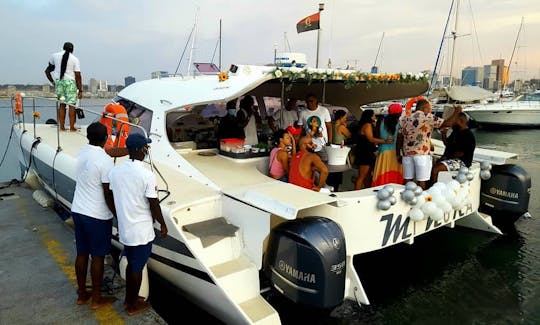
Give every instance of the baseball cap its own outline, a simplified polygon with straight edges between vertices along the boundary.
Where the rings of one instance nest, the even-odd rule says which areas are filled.
[[[291,125],[286,128],[286,131],[290,132],[292,135],[296,135],[300,134],[302,129],[300,128],[302,127],[295,128],[295,127]]]
[[[139,133],[134,133],[136,134],[130,134],[126,140],[126,147],[129,151],[133,151],[144,147],[148,144],[152,142],[152,140]]]
[[[388,110],[388,114],[401,114],[403,109],[402,105],[398,103],[393,103],[389,105]]]

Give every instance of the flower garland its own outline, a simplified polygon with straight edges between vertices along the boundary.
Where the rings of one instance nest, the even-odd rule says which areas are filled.
[[[309,85],[314,81],[344,80],[345,89],[349,89],[360,83],[366,83],[368,86],[378,84],[386,84],[392,82],[408,83],[421,82],[428,82],[428,75],[423,73],[414,74],[409,72],[405,73],[385,74],[374,74],[357,71],[339,70],[332,70],[332,69],[312,71],[307,69],[291,68],[283,68],[277,67],[268,73],[281,80],[286,79],[292,82],[301,79],[305,79]]]

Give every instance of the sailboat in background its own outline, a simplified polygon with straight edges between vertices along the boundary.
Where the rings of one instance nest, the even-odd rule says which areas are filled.
[[[427,92],[428,98],[434,103],[433,110],[440,115],[445,110],[445,104],[457,103],[466,104],[477,103],[483,100],[493,97],[493,93],[487,90],[477,86],[463,86],[454,84],[453,70],[454,70],[456,51],[456,42],[458,37],[466,36],[471,34],[458,34],[458,24],[460,0],[452,0],[449,12],[447,18],[441,42],[437,56],[430,86]],[[445,39],[452,39],[450,65],[449,78],[449,82],[448,86],[443,86],[437,89],[433,86],[439,83],[434,80],[437,74],[437,69],[440,65],[441,52],[445,43]],[[454,27],[448,36],[447,32],[452,16],[454,17]]]

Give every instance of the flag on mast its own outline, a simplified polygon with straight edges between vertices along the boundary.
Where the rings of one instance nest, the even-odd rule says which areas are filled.
[[[317,30],[320,29],[320,12],[317,13],[309,16],[305,18],[298,22],[296,26],[297,30],[297,33],[300,33],[313,30]]]

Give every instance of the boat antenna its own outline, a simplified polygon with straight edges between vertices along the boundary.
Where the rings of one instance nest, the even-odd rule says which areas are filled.
[[[212,63],[214,62],[214,58],[217,50],[219,47],[219,63],[218,67],[221,71],[221,20],[220,18],[219,29],[219,37],[215,47],[212,55],[211,62]]]
[[[180,65],[182,61],[188,45],[194,31],[195,27],[195,25],[194,25],[190,33],[187,41],[181,56],[175,71],[174,75],[177,75]]]
[[[438,64],[439,64],[440,55],[442,50],[448,27],[452,11],[454,4],[454,0],[452,0],[445,26],[443,31],[443,35],[441,41],[437,55],[435,64],[428,90],[427,91],[427,95],[429,96],[432,90]]]
[[[511,65],[518,42],[523,25],[524,21],[524,17],[522,15],[521,22],[516,38],[512,53],[510,59],[507,71],[507,80],[509,83],[510,71]],[[502,86],[501,88],[501,95],[502,93]]]
[[[375,60],[373,66],[374,68],[376,65],[377,61],[380,51],[382,44],[384,38],[385,32],[383,32],[382,35],[379,45],[376,55]]]

